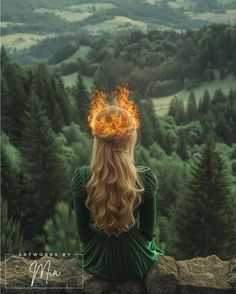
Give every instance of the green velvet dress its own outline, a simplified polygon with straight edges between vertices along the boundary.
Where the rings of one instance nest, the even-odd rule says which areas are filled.
[[[134,214],[136,221],[134,226],[127,232],[122,232],[118,237],[114,235],[109,236],[94,229],[91,225],[91,221],[89,211],[85,205],[85,201],[87,194],[85,187],[87,181],[90,174],[90,166],[84,165],[74,170],[71,180],[71,188],[76,216],[77,229],[78,237],[80,241],[80,246],[78,252],[77,260],[79,264],[85,271],[89,272],[95,276],[109,280],[120,280],[143,279],[153,266],[158,260],[159,256],[165,255],[164,251],[156,247],[154,241],[156,226],[156,207],[157,185],[157,180],[155,175],[150,168],[143,172],[139,172],[141,180],[145,190],[142,194],[142,202],[136,209]]]

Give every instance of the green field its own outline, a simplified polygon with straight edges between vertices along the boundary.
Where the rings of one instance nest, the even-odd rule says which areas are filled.
[[[1,28],[5,28],[10,25],[19,25],[19,26],[24,24],[22,23],[16,22],[12,22],[4,21],[2,22],[0,22],[0,26]]]
[[[52,37],[56,35],[54,34],[49,34],[41,35],[33,34],[21,33],[17,33],[15,34],[11,34],[2,36],[1,39],[2,45],[4,45],[6,47],[13,49],[20,50],[31,47],[31,46],[44,39],[48,37]]]
[[[81,21],[85,19],[91,15],[92,15],[92,13],[86,12],[78,12],[66,10],[51,9],[39,8],[40,9],[35,9],[34,12],[43,14],[47,13],[51,13],[60,17],[66,21],[68,22],[72,22]]]
[[[69,57],[63,61],[63,63],[66,62],[71,62],[76,61],[77,58],[81,58],[82,59],[86,58],[87,54],[90,52],[91,48],[92,47],[86,46],[80,46],[80,49],[73,54]]]
[[[155,5],[159,2],[163,2],[163,0],[146,0],[145,2],[151,5]]]
[[[174,0],[170,1],[162,0],[146,0],[145,2],[152,5],[157,5],[159,1],[160,2],[166,2],[168,6],[172,9],[182,9],[186,10],[191,8],[195,8],[196,7],[196,3],[194,1],[190,0]]]
[[[62,76],[62,78],[64,81],[64,83],[66,87],[70,87],[76,84],[77,76],[77,72],[71,74],[70,75]],[[93,86],[93,79],[89,77],[83,76],[82,76],[84,83],[87,89],[90,90]]]
[[[80,46],[79,50],[78,50],[73,54],[66,59],[61,62],[57,64],[52,66],[52,67],[56,67],[61,65],[62,64],[76,61],[77,58],[81,58],[82,59],[86,58],[87,54],[90,52],[91,48],[92,47],[86,46]]]
[[[214,95],[215,90],[221,88],[224,93],[227,94],[229,93],[230,89],[236,89],[236,77],[232,75],[229,76],[223,80],[217,80],[211,83],[207,82],[202,83],[202,85],[198,87],[193,90],[196,98],[198,100],[203,96],[204,92],[206,89],[209,91],[210,95]],[[185,106],[186,105],[190,92],[190,91],[183,90],[175,94],[169,96],[158,98],[153,98],[152,100],[154,104],[155,110],[158,115],[161,116],[165,115],[168,111],[169,105],[173,97],[176,96],[184,101]]]
[[[102,31],[115,31],[122,30],[127,27],[128,28],[132,27],[136,27],[138,29],[146,31],[147,27],[147,24],[145,23],[146,22],[133,20],[127,17],[121,16],[115,16],[113,19],[104,21],[99,23],[95,25],[86,25],[84,28],[93,34],[96,34]]]
[[[236,22],[236,10],[227,10],[223,13],[207,12],[197,12],[187,11],[184,13],[193,19],[203,20],[208,21],[214,23],[230,23],[235,24]]]
[[[110,3],[94,3],[90,4],[82,4],[72,5],[68,7],[68,9],[73,11],[88,12],[94,12],[100,10],[104,10],[113,8],[117,7],[114,4]]]
[[[222,5],[226,4],[230,4],[234,2],[236,0],[220,0],[216,1],[220,4],[224,4]]]

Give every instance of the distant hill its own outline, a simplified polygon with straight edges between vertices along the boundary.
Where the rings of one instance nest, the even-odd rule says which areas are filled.
[[[68,85],[72,85],[76,78],[76,72],[80,70],[89,88],[92,86],[97,71],[105,56],[110,57],[119,56],[116,51],[123,42],[125,47],[117,51],[124,53],[120,57],[120,65],[124,60],[131,61],[130,51],[139,56],[140,64],[135,60],[121,77],[128,76],[134,69],[142,71],[144,67],[149,69],[160,64],[169,70],[168,66],[173,69],[173,63],[171,59],[175,55],[183,41],[176,33],[191,29],[196,32],[198,28],[214,23],[225,23],[229,25],[236,24],[236,0],[177,0],[173,1],[163,0],[102,0],[98,1],[88,0],[20,0],[2,0],[2,6],[1,39],[2,43],[8,50],[10,56],[20,62],[27,64],[34,60],[45,61],[63,77]],[[163,82],[168,89],[177,88],[176,91],[183,88],[176,74],[167,74],[167,77],[157,78]],[[236,61],[234,56],[227,57],[227,51],[218,53],[225,69],[221,63],[216,65],[221,71],[228,70]],[[113,43],[112,38],[132,31],[140,31],[141,37],[137,34],[127,39],[127,45],[121,38],[117,43]],[[199,54],[206,55],[202,50],[201,46],[205,47],[209,37],[206,31],[195,36],[199,39],[206,35],[202,42],[203,45],[195,44]],[[176,31],[167,36],[159,34],[150,38],[147,43],[145,34],[156,29],[160,31]],[[199,79],[205,70],[212,71],[211,63],[203,67],[201,74],[194,78]],[[190,61],[197,67],[200,57]],[[226,30],[227,34],[234,34],[235,28]],[[215,37],[208,42],[214,42],[214,38],[220,37],[216,28]],[[171,94],[169,93],[158,93],[160,97]],[[155,97],[157,92],[153,90],[150,96]],[[220,44],[225,44],[222,40],[218,39]],[[154,75],[150,73],[150,81]],[[211,53],[206,59],[211,59]],[[94,54],[99,50],[100,54]],[[143,40],[138,43],[139,38]],[[225,65],[227,59],[229,64]],[[185,76],[190,77],[191,73]],[[171,93],[176,93],[174,89]],[[186,37],[186,41],[190,39]],[[156,42],[153,38],[157,38]]]
[[[117,33],[137,29],[146,30],[155,28],[164,29],[174,29],[178,30],[201,27],[202,25],[217,22],[231,24],[236,23],[236,0],[177,0],[173,1],[159,0],[121,0],[117,1],[111,0],[103,0],[99,1],[87,0],[54,0],[50,1],[42,0],[37,0],[33,1],[29,0],[2,0],[2,21],[1,23],[2,35],[17,33],[43,34],[43,35],[55,33],[59,34],[63,33],[72,32],[85,31],[91,34],[99,34],[105,32]]]

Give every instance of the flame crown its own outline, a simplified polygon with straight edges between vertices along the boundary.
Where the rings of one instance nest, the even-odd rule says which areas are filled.
[[[126,88],[121,86],[117,86],[115,91],[112,93],[115,98],[115,105],[110,105],[106,100],[106,96],[105,92],[96,90],[93,95],[91,103],[91,106],[88,117],[88,123],[94,134],[98,134],[102,137],[106,137],[106,136],[118,138],[124,136],[124,134],[130,130],[135,128],[139,128],[140,124],[138,113],[138,109],[134,102],[128,99],[131,92]]]

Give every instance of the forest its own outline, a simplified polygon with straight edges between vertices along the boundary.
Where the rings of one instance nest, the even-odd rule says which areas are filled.
[[[151,5],[149,1],[137,0],[122,0],[118,1],[110,0],[102,0],[98,1],[94,0],[55,0],[51,1],[41,0],[32,1],[28,0],[16,1],[18,0],[2,0],[2,6],[3,14],[2,21],[6,21],[10,22],[9,26],[2,28],[2,35],[18,32],[24,32],[41,34],[52,32],[61,33],[66,31],[76,33],[77,29],[88,30],[87,25],[95,25],[120,15],[136,20],[142,20],[149,28],[157,28],[158,25],[181,29],[184,28],[196,28],[209,23],[208,21],[193,19],[184,13],[182,5],[177,9],[173,9],[164,1],[159,1],[158,5]],[[215,7],[202,1],[195,8],[197,11],[203,9],[208,9],[219,12],[235,8],[235,3],[229,1],[225,4],[214,1]],[[77,12],[82,15],[85,12],[89,12],[89,15],[76,19],[75,22],[71,22],[60,16],[55,14],[55,10],[66,11],[72,13]],[[48,13],[38,13],[37,9],[46,9]],[[132,25],[127,28],[123,28],[123,31],[132,30]]]
[[[184,89],[189,90],[196,88],[205,82],[211,82],[219,79],[223,80],[230,75],[236,75],[236,26],[223,25],[218,25],[206,26],[196,31],[191,30],[180,33],[173,31],[164,31],[152,30],[147,33],[137,31],[121,36],[99,36],[91,38],[83,32],[75,36],[74,35],[58,36],[54,38],[45,39],[38,44],[33,45],[30,49],[18,54],[14,54],[15,59],[24,64],[28,64],[35,60],[43,60],[57,72],[60,76],[64,76],[72,74],[78,71],[87,78],[92,79],[95,86],[102,87],[106,90],[111,91],[117,83],[127,83],[131,88],[135,89],[136,94],[144,98],[149,97],[161,97],[173,94]],[[87,55],[82,57],[78,57],[73,60],[67,60],[72,53],[78,52],[83,47],[89,48]]]
[[[149,166],[155,173],[158,180],[157,207],[157,234],[155,238],[156,243],[168,255],[181,259],[214,254],[223,259],[228,259],[235,253],[236,245],[236,86],[226,93],[219,88],[212,95],[206,90],[200,99],[196,99],[194,91],[194,83],[200,83],[206,79],[212,80],[217,72],[223,80],[228,74],[236,75],[236,28],[232,26],[219,25],[179,34],[172,32],[151,31],[145,34],[137,31],[123,36],[96,38],[86,61],[78,60],[76,85],[66,88],[59,72],[51,69],[49,65],[59,61],[74,52],[79,43],[52,54],[48,63],[36,62],[23,65],[11,59],[6,48],[1,48],[1,88],[2,102],[1,129],[2,178],[1,185],[2,229],[2,260],[6,253],[33,252],[77,252],[79,244],[77,236],[72,196],[70,189],[70,179],[75,168],[84,164],[89,164],[93,137],[87,123],[87,117],[91,95],[84,82],[83,74],[94,76],[94,87],[112,91],[117,84],[127,83],[134,93],[131,97],[138,106],[142,126],[138,131],[138,144],[135,154],[135,164]],[[175,97],[171,100],[167,114],[161,117],[155,109],[151,97],[158,97],[175,92],[184,87],[189,91],[189,96],[185,107],[182,99]]]

